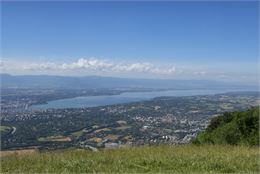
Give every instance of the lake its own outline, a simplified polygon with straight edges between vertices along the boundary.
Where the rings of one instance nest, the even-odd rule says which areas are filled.
[[[92,96],[76,97],[74,98],[62,99],[51,101],[46,104],[44,104],[34,105],[29,108],[36,109],[49,109],[53,108],[57,109],[66,108],[73,108],[92,107],[110,105],[116,104],[120,104],[148,100],[152,99],[156,97],[167,96],[188,96],[201,95],[218,94],[228,92],[236,91],[240,91],[241,90],[228,89],[222,90],[224,89],[218,90],[220,89],[214,90],[202,90],[194,89],[192,90],[174,90],[164,91],[142,92],[128,92],[122,93],[118,95],[112,95]]]

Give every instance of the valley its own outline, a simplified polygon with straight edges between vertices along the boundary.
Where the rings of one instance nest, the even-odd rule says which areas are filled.
[[[116,148],[126,146],[155,145],[164,144],[186,144],[196,137],[198,133],[206,128],[211,118],[226,112],[245,110],[259,104],[259,94],[256,92],[230,92],[230,93],[207,95],[164,97],[160,97],[145,101],[103,106],[95,107],[56,109],[40,109],[36,110],[6,111],[1,113],[1,146],[3,150],[12,149],[20,149],[34,147],[41,150],[51,150],[69,148],[100,149],[101,148]]]

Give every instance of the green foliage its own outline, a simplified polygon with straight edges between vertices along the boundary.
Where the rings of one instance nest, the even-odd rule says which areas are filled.
[[[242,145],[255,146],[259,145],[259,107],[253,108],[246,111],[240,112],[224,113],[223,116],[219,116],[212,119],[208,127],[204,132],[200,133],[197,137],[193,142],[195,144],[219,144]]]
[[[203,145],[199,146],[189,145],[184,145],[182,146],[155,146],[149,147],[123,148],[111,150],[102,150],[98,152],[93,152],[86,150],[70,150],[39,153],[20,155],[15,155],[7,157],[1,160],[1,172],[6,173],[259,173],[259,167],[258,159],[259,155],[259,147],[251,147],[223,145]]]

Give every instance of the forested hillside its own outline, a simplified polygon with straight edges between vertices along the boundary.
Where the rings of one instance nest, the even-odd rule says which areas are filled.
[[[208,144],[206,143],[215,144],[222,144],[241,145],[245,145],[254,146],[259,145],[259,106],[242,112],[237,112],[225,113],[221,116],[216,117],[212,119],[210,124],[206,130],[198,135],[196,139],[193,142],[196,144]]]

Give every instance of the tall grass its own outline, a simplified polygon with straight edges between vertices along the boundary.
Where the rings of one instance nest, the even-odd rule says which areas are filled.
[[[70,150],[53,152],[37,153],[26,155],[12,155],[1,160],[1,172],[20,173],[147,173],[145,172],[152,173],[259,173],[259,147],[249,147],[221,145],[203,145],[199,146],[191,145],[186,145],[184,146],[164,146],[146,147],[126,148],[111,150],[104,150],[97,152],[93,152],[85,150]]]

